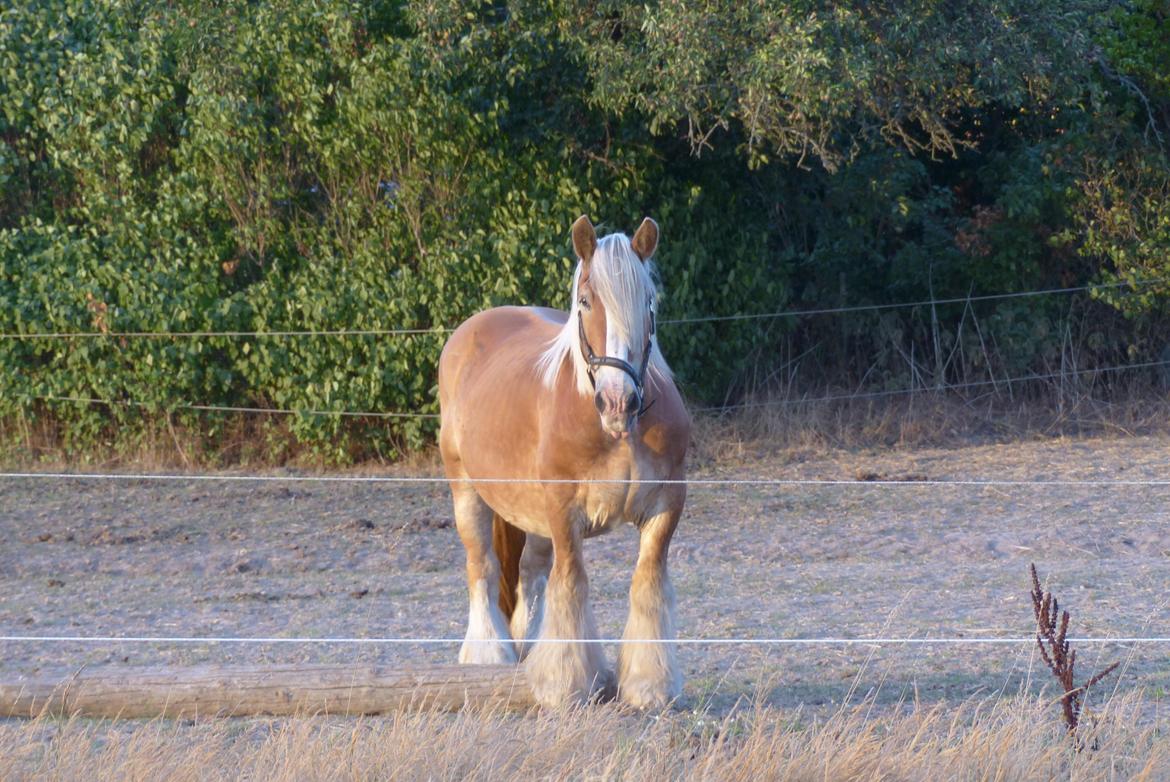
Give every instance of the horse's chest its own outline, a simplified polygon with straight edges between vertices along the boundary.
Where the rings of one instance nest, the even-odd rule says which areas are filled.
[[[597,483],[590,486],[586,493],[581,509],[585,525],[585,536],[590,537],[602,534],[623,523],[630,523],[640,525],[655,512],[656,497],[658,493],[656,485],[621,483]]]

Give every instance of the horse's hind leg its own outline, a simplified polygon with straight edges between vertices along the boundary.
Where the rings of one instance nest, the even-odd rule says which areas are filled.
[[[630,589],[630,610],[619,654],[618,693],[621,700],[638,708],[658,708],[664,706],[681,693],[682,679],[676,657],[675,644],[653,641],[675,641],[675,599],[667,568],[669,543],[681,512],[681,502],[677,509],[671,509],[650,518],[641,528],[639,554]]]
[[[516,603],[511,619],[510,627],[521,659],[525,659],[534,639],[539,635],[545,607],[545,596],[553,552],[551,539],[529,534],[519,563],[519,580]]]
[[[492,526],[494,513],[470,486],[453,484],[452,489],[457,530],[466,550],[466,563],[470,605],[467,633],[459,655],[459,662],[473,664],[504,664],[517,662],[507,621],[499,608],[499,584],[500,564],[492,546]]]

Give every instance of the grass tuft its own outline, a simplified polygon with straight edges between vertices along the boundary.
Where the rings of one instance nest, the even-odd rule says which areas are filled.
[[[874,716],[866,703],[818,718],[755,705],[709,721],[684,712],[640,716],[617,707],[585,707],[558,713],[507,714],[489,710],[470,710],[454,715],[431,712],[400,713],[377,719],[307,718],[272,720],[144,723],[45,719],[0,724],[0,779],[79,779],[260,780],[565,778],[826,779],[1163,779],[1170,776],[1170,744],[1155,726],[1141,724],[1142,698],[1134,693],[1108,702],[1089,730],[1097,752],[1070,752],[1061,728],[1041,718],[1048,705],[1042,698],[970,700],[951,707],[916,708]]]

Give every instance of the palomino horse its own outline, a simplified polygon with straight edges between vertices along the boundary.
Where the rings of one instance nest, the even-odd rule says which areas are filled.
[[[612,686],[592,615],[581,543],[628,521],[640,530],[640,547],[630,590],[630,608],[618,661],[617,694],[624,701],[640,708],[661,707],[680,693],[682,682],[675,651],[674,595],[667,572],[668,547],[685,502],[684,459],[692,425],[655,339],[655,292],[650,259],[658,245],[658,225],[647,217],[632,239],[620,233],[599,239],[584,215],[572,227],[573,246],[578,257],[570,312],[528,307],[499,307],[475,315],[453,332],[440,358],[441,452],[453,496],[457,529],[464,545],[470,601],[469,627],[458,659],[464,663],[514,663],[524,658],[530,683],[539,702],[552,706],[583,701]]]

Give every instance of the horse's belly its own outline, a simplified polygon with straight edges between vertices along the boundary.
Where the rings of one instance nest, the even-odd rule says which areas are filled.
[[[547,538],[551,537],[551,531],[549,527],[548,520],[538,515],[531,515],[520,512],[514,512],[506,516],[508,522],[525,533]]]

